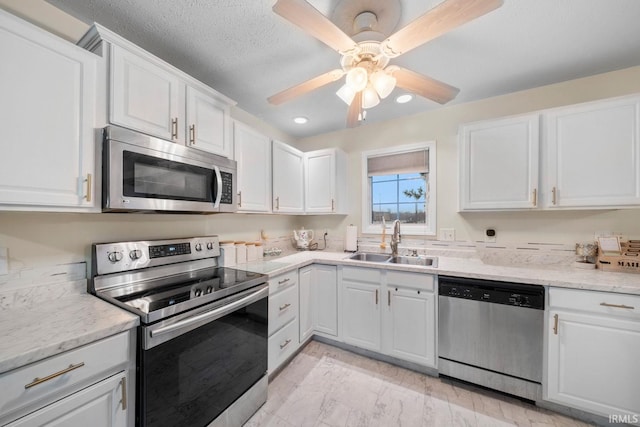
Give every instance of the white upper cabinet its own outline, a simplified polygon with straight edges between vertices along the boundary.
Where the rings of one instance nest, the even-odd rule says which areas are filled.
[[[181,71],[98,24],[94,25],[78,43],[85,48],[104,55],[109,58],[109,122],[118,125],[198,149],[227,157],[232,156],[232,146],[230,112],[231,100]]]
[[[346,154],[342,151],[338,149],[325,149],[316,151],[308,152],[304,154],[305,176],[305,212],[314,214],[319,213],[346,213],[347,209],[346,204]]]
[[[609,207],[635,205],[640,204],[640,97],[632,97],[601,101],[561,108],[547,112],[544,116],[546,132],[548,175],[547,193],[545,198],[547,207]]]
[[[278,141],[273,141],[272,149],[273,181],[272,192],[273,200],[272,205],[274,213],[304,213],[304,154],[300,151],[288,145]]]
[[[234,121],[234,158],[237,162],[238,178],[238,212],[269,212],[271,204],[271,153],[270,138],[258,132],[239,122]]]
[[[459,205],[461,211],[476,210],[527,209],[537,208],[538,202],[539,115],[533,114],[465,124],[461,127],[459,137],[460,180]]]
[[[0,203],[3,209],[52,210],[84,210],[95,207],[94,137],[96,72],[98,57],[77,47],[0,9],[0,55],[2,63],[0,67],[0,116],[2,120],[2,153],[0,157]]]

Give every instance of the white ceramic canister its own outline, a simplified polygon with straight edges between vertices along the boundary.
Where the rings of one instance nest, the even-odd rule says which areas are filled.
[[[220,260],[220,265],[226,267],[230,267],[236,265],[236,250],[235,246],[234,241],[220,241],[220,253],[221,251]]]
[[[256,245],[256,252],[257,260],[263,260],[264,256],[264,247],[261,242],[256,242],[255,247]]]
[[[255,243],[253,242],[247,242],[246,245],[247,258],[247,262],[256,261],[257,257],[257,253]]]
[[[242,264],[247,262],[247,256],[246,243],[243,241],[238,241],[240,242],[235,242],[236,256],[236,264]]]

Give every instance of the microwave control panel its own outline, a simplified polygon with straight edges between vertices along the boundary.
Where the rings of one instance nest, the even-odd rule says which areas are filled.
[[[222,187],[221,191],[221,195],[220,204],[233,204],[233,174],[225,172],[221,172]]]

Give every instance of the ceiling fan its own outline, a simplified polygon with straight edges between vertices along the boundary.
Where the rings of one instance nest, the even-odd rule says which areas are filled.
[[[364,109],[373,107],[390,94],[396,86],[444,105],[455,97],[459,89],[442,82],[401,67],[388,64],[391,60],[457,27],[498,8],[503,4],[503,0],[445,0],[441,3],[388,37],[378,31],[379,21],[384,20],[387,14],[395,15],[396,24],[399,17],[399,1],[359,1],[343,0],[335,9],[353,9],[353,5],[364,8],[356,13],[352,20],[355,36],[351,37],[305,0],[277,0],[272,10],[341,54],[340,68],[325,73],[269,97],[268,102],[277,105],[336,81],[346,75],[345,83],[336,93],[348,106],[347,127],[355,127],[364,117]],[[381,7],[383,14],[374,12]],[[388,8],[395,4],[396,8]]]

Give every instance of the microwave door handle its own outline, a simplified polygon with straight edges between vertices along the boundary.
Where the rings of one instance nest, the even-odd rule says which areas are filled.
[[[215,172],[217,184],[217,193],[215,196],[214,208],[219,208],[220,203],[223,189],[222,188],[222,178],[221,173],[219,167],[214,165],[213,168]]]

